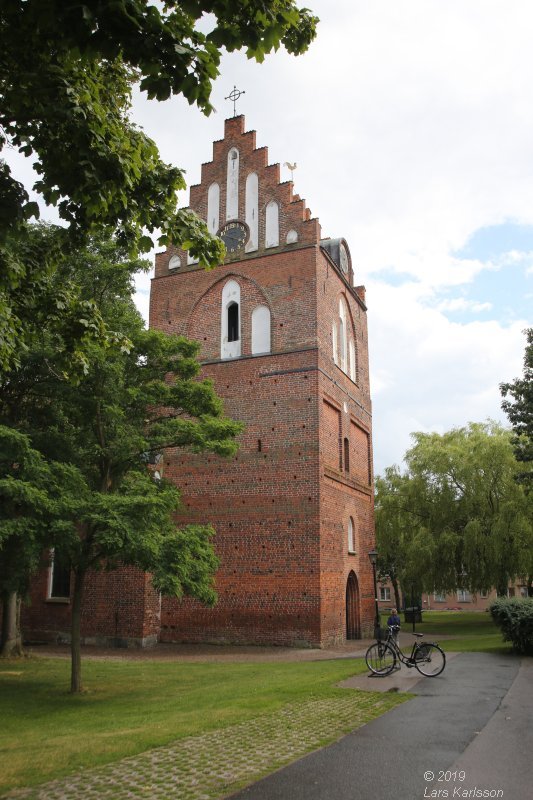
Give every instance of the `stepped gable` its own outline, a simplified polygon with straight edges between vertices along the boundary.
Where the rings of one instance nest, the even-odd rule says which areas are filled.
[[[224,138],[213,142],[213,160],[202,164],[201,171],[201,183],[190,187],[190,207],[207,223],[211,233],[216,234],[229,222],[238,220],[244,223],[249,233],[249,237],[244,254],[245,258],[295,249],[320,243],[320,225],[317,218],[312,218],[304,199],[293,192],[293,180],[280,182],[280,164],[268,164],[268,147],[256,147],[256,131],[245,131],[245,119],[242,115],[225,120]],[[169,262],[173,258],[180,271],[199,268],[183,249],[170,245],[167,250],[156,255],[156,277],[174,272]],[[237,151],[237,176],[231,192],[228,175],[231,153]],[[225,263],[244,258],[242,252],[237,256],[228,252]],[[249,175],[257,176],[255,193],[248,180]],[[208,198],[213,190],[217,199],[214,203]],[[268,219],[272,205],[273,215]]]

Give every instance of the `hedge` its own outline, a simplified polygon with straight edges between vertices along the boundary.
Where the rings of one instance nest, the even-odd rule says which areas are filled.
[[[514,651],[520,654],[533,655],[533,598],[502,598],[497,599],[490,604],[489,610],[494,621],[501,629],[504,641],[511,641]]]

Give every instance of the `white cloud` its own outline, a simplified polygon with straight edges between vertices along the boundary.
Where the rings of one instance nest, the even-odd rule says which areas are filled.
[[[480,302],[472,300],[468,300],[462,297],[443,300],[437,306],[438,311],[448,311],[452,312],[463,311],[477,313],[490,310],[492,307],[492,303],[488,302]]]
[[[530,93],[533,83],[532,0],[374,0],[311,0],[308,4],[321,18],[318,37],[306,55],[296,59],[280,51],[258,66],[239,53],[224,56],[212,96],[219,113],[207,118],[179,97],[162,104],[135,99],[134,117],[158,143],[164,159],[186,169],[188,184],[199,183],[201,163],[211,159],[211,143],[223,135],[223,118],[232,114],[231,104],[224,100],[234,85],[245,90],[237,111],[246,115],[247,128],[257,130],[257,146],[268,145],[270,162],[298,161],[294,187],[320,219],[324,235],[347,237],[359,282],[367,284],[377,472],[403,457],[412,430],[441,430],[490,416],[501,418],[498,384],[521,373],[525,341],[521,330],[530,324],[506,297],[504,309],[496,298],[476,292],[476,281],[506,267],[506,287],[518,286],[516,277],[533,275],[533,253],[511,250],[492,263],[474,252],[468,259],[455,256],[478,229],[507,222],[533,225],[533,106]],[[148,279],[140,278],[139,303],[147,314]],[[468,323],[446,317],[457,312],[469,313]],[[282,167],[283,179],[291,177]]]

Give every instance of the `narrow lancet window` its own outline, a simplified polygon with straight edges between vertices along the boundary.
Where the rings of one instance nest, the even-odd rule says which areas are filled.
[[[259,233],[258,206],[258,177],[256,173],[250,173],[247,177],[246,181],[245,198],[245,220],[249,230],[249,238],[245,248],[245,252],[253,252],[258,249]]]
[[[211,234],[216,235],[220,227],[220,188],[218,183],[213,183],[209,186],[208,193],[208,202],[207,221],[208,229]]]
[[[221,315],[221,358],[224,359],[237,357],[241,355],[241,334],[240,327],[241,323],[240,302],[240,287],[236,280],[229,280],[224,286],[222,290]]]
[[[227,174],[226,209],[226,220],[239,219],[238,206],[239,180],[239,153],[236,148],[232,148],[228,153]]]
[[[236,342],[239,338],[239,306],[234,302],[228,306],[227,311],[228,342]]]
[[[266,207],[265,230],[265,248],[277,247],[279,244],[279,205],[274,201],[270,201]]]

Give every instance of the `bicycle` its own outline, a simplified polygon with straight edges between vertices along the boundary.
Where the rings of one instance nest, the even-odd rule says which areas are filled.
[[[429,677],[435,677],[442,673],[446,664],[446,657],[444,651],[435,642],[424,642],[414,641],[409,657],[401,651],[394,636],[399,630],[399,626],[389,626],[386,641],[379,640],[370,646],[367,651],[365,657],[367,666],[373,674],[381,676],[389,675],[396,667],[397,659],[409,668],[415,667],[422,675]],[[414,636],[421,638],[424,634],[414,632]]]

